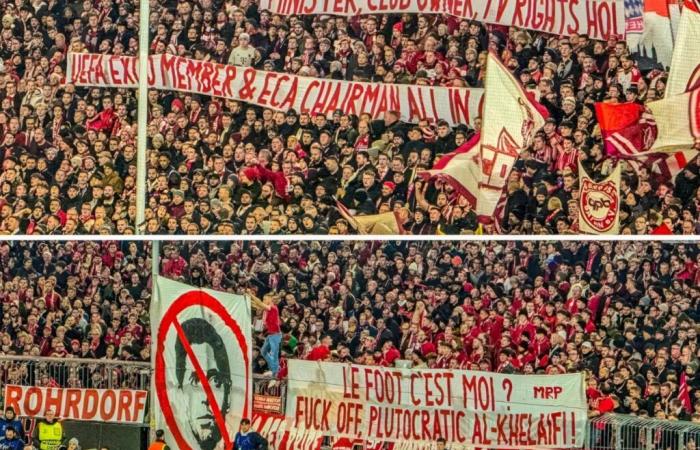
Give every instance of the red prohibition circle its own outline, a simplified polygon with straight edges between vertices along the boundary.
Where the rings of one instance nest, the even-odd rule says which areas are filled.
[[[196,290],[184,293],[173,302],[164,315],[159,325],[155,366],[155,386],[159,404],[168,426],[180,450],[193,450],[185,440],[177,425],[169,399],[166,385],[164,352],[165,338],[171,327],[176,326],[177,315],[185,309],[194,306],[201,306],[209,309],[218,315],[235,336],[243,355],[243,363],[246,369],[245,376],[245,399],[249,397],[250,371],[250,366],[247,343],[239,325],[229,314],[225,307],[215,298],[203,291]],[[248,402],[246,400],[242,417],[249,417]],[[225,450],[231,450],[233,442],[229,442]],[[225,424],[225,417],[221,418]]]

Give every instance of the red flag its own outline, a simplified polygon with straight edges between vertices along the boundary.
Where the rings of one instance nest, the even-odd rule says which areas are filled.
[[[687,383],[687,377],[685,372],[682,372],[680,376],[680,384],[678,397],[683,406],[687,413],[692,413],[693,409],[689,391],[689,387]]]
[[[595,104],[596,113],[602,135],[604,139],[606,153],[611,156],[624,157],[634,156],[644,151],[645,148],[643,127],[641,122],[644,110],[643,106],[636,103],[613,104],[600,102]]]

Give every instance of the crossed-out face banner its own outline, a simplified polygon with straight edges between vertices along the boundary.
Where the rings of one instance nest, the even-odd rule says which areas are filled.
[[[448,448],[463,449],[476,446],[494,449],[521,449],[566,448],[583,446],[587,413],[583,374],[569,374],[552,376],[512,375],[483,372],[431,369],[404,369],[296,360],[290,360],[286,412],[291,427],[300,431],[311,430],[332,436],[388,442],[411,442],[413,449],[428,448],[440,437],[447,439]]]
[[[471,122],[478,114],[483,88],[454,88],[412,85],[356,82],[306,77],[209,62],[163,54],[149,56],[148,85],[158,89],[179,91],[237,100],[284,112],[292,108],[299,112],[307,112],[313,115],[322,114],[330,117],[337,109],[349,114],[369,113],[375,119],[382,118],[385,111],[399,112],[401,120],[414,123],[423,118],[433,122],[443,118],[451,125]],[[79,53],[70,53],[68,59],[66,82],[81,86],[116,87],[138,87],[138,61],[137,57]]]
[[[579,161],[580,194],[579,199],[579,228],[582,233],[601,234],[619,234],[620,185],[621,175],[621,163],[617,166],[611,175],[601,182],[596,182],[590,178]]]
[[[70,420],[93,421],[116,423],[143,424],[148,395],[148,391],[123,389],[101,389],[22,386],[7,384],[4,390],[4,402],[5,408],[12,407],[17,416],[36,418],[43,417],[49,409],[54,409],[58,418]]]
[[[489,23],[528,29],[559,35],[586,34],[595,39],[606,40],[611,36],[625,37],[625,13],[623,0],[578,0],[569,2],[521,0],[354,0],[347,1],[335,0],[262,0],[260,8],[277,14],[286,15],[312,14],[316,15],[327,14],[346,16],[354,16],[364,14],[401,14],[406,13],[447,14],[466,19]]]
[[[242,296],[193,287],[156,276],[157,301],[151,306],[151,318],[154,335],[154,406],[157,428],[164,429],[168,446],[181,450],[213,450],[221,446],[229,450],[242,417],[251,417],[252,379],[251,369],[252,361],[251,317],[249,300]]]

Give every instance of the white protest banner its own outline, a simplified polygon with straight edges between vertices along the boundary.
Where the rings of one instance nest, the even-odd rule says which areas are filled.
[[[102,422],[143,424],[148,395],[148,391],[121,389],[95,389],[23,386],[7,384],[4,391],[4,400],[5,408],[12,407],[17,416],[30,417],[45,417],[46,410],[55,409],[57,417],[61,419]]]
[[[619,234],[620,185],[621,173],[621,165],[619,164],[608,178],[600,182],[596,182],[590,178],[579,161],[580,194],[579,199],[579,228],[582,233],[601,234]]]
[[[415,449],[430,448],[439,437],[445,438],[450,449],[464,449],[476,446],[494,449],[570,448],[583,446],[586,428],[587,410],[583,374],[545,375],[512,375],[484,372],[432,369],[406,369],[294,360],[290,360],[287,396],[287,417],[294,429],[314,430],[330,436],[391,442],[410,442]]]
[[[587,34],[593,39],[606,40],[611,36],[624,37],[625,29],[624,0],[578,0],[567,2],[552,0],[412,0],[261,0],[260,9],[283,15],[313,15],[328,14],[346,16],[355,16],[363,14],[400,14],[407,13],[446,14],[470,20],[534,30],[558,35]]]
[[[355,82],[297,76],[283,73],[262,71],[253,68],[232,66],[164,54],[149,56],[148,83],[150,87],[186,92],[238,100],[285,112],[293,107],[298,112],[307,112],[313,115],[323,114],[329,117],[338,109],[349,114],[369,113],[375,119],[382,118],[385,111],[398,111],[403,121],[414,122],[424,118],[433,123],[443,118],[451,125],[471,122],[478,112],[483,92],[482,88],[454,88],[413,85]],[[81,86],[124,87],[136,88],[138,80],[138,66],[136,57],[82,53],[70,53],[68,59],[66,82]]]
[[[154,375],[154,406],[157,428],[164,429],[166,441],[170,447],[182,450],[213,450],[223,443],[224,448],[230,448],[242,417],[251,417],[252,409],[252,350],[250,301],[242,296],[189,286],[157,276],[154,282],[158,301],[151,305],[151,320],[153,333]]]

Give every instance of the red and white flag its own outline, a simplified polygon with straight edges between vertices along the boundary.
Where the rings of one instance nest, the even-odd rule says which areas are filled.
[[[685,0],[678,29],[678,35],[674,49],[672,62],[667,81],[665,93],[666,97],[684,93],[700,86],[700,40],[700,0]]]
[[[420,173],[424,177],[443,176],[461,193],[471,202],[476,213],[480,215],[492,216],[496,208],[513,166],[523,148],[527,146],[535,131],[543,126],[547,115],[546,110],[532,100],[513,76],[494,54],[489,54],[484,84],[485,88],[483,102],[482,127],[480,136],[474,138],[454,152],[440,159],[433,170]]]
[[[607,103],[595,103],[596,114],[604,141],[606,154],[626,161],[637,171],[643,166],[647,166],[658,179],[665,181],[672,180],[698,153],[694,150],[686,150],[672,153],[649,150],[653,146],[657,137],[657,125],[654,116],[641,105],[634,103],[611,104]]]
[[[655,137],[655,121],[652,115],[645,112],[645,108],[637,103],[626,103],[616,104],[599,102],[595,104],[596,114],[605,144],[606,154],[619,158],[636,157],[650,148]]]
[[[590,178],[579,161],[580,194],[579,199],[579,228],[582,233],[597,234],[619,234],[620,185],[621,173],[621,165],[619,164],[608,178],[600,182],[596,182]]]
[[[678,397],[686,412],[688,413],[692,413],[693,407],[690,395],[689,388],[687,381],[687,376],[684,370],[680,375],[680,379],[679,392]]]
[[[644,0],[643,31],[641,34],[635,33],[628,35],[627,42],[630,48],[644,56],[656,59],[665,66],[671,65],[673,50],[673,35],[672,30],[670,4],[674,0]]]
[[[658,136],[652,147],[653,151],[670,151],[686,150],[700,146],[700,49],[698,44],[700,37],[700,4],[698,0],[686,0],[683,10],[678,32],[677,45],[673,54],[673,60],[670,70],[665,98],[648,104],[650,110],[654,116],[658,127]]]

